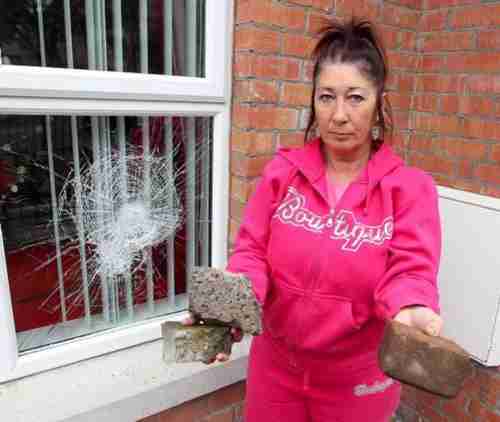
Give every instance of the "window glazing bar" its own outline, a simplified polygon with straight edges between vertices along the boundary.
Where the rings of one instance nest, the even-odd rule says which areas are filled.
[[[90,324],[91,319],[88,277],[84,231],[82,219],[82,205],[81,196],[82,192],[79,150],[77,116],[70,116],[72,143],[73,161],[75,182],[76,218],[76,227],[78,235],[81,274],[82,280],[82,291],[84,303],[84,310],[86,322]],[[67,62],[68,68],[74,68],[71,15],[70,0],[64,0],[65,31]]]
[[[186,118],[186,123],[185,128],[187,164],[186,187],[186,274],[187,280],[190,280],[192,270],[196,262],[196,217],[196,202],[195,198],[196,194],[196,141],[195,118]],[[197,25],[196,4],[196,0],[185,0],[185,28],[186,76],[195,76],[196,70],[196,29]]]
[[[173,74],[173,7],[172,0],[164,0],[163,5],[164,25],[164,73],[168,75]],[[169,305],[173,307],[175,303],[175,232],[167,239],[166,246],[167,272],[167,292]],[[173,179],[174,175],[174,155],[175,151],[173,135],[173,122],[171,117],[165,117],[164,126],[164,131],[165,153],[168,160],[168,165],[167,170]],[[173,206],[173,195],[169,195],[168,204],[169,208]]]
[[[95,37],[94,29],[95,27],[94,11],[93,0],[85,0],[86,31],[87,45],[87,50],[88,70],[96,70]]]
[[[51,198],[51,202],[52,218],[54,226],[54,237],[56,249],[56,262],[58,281],[58,286],[62,321],[65,322],[67,318],[64,284],[64,277],[61,256],[61,252],[57,198],[55,182],[55,171],[53,159],[53,148],[52,135],[51,118],[47,115],[45,118],[49,172],[49,178]],[[42,67],[47,67],[44,30],[43,9],[41,0],[37,0],[37,15],[40,49],[41,63]]]

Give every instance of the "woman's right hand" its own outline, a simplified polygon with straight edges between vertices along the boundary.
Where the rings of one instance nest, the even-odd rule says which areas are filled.
[[[231,335],[233,343],[236,343],[241,341],[243,337],[243,333],[241,329],[236,327],[231,327]],[[220,362],[224,362],[229,360],[230,356],[225,353],[218,353],[214,359],[208,363],[212,363],[216,361]],[[188,314],[190,315],[180,322],[187,326],[196,324],[197,322],[196,318],[192,314]]]

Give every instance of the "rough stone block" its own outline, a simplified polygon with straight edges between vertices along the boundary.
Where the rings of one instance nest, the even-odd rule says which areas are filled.
[[[188,290],[189,300],[189,310],[195,317],[203,320],[209,324],[225,324],[238,327],[246,334],[258,335],[262,333],[261,306],[257,301],[248,278],[241,274],[235,274],[208,267],[197,267],[193,271]]]
[[[168,363],[176,362],[178,363],[200,361],[205,363],[209,363],[213,361],[218,353],[223,353],[230,354],[233,342],[230,331],[230,327],[210,325],[196,325],[186,326],[176,322],[166,322],[162,324],[163,346],[163,360]]]
[[[445,397],[455,397],[462,387],[465,380],[472,372],[472,365],[469,355],[462,348],[452,341],[441,337],[429,336],[419,330],[391,320],[386,325],[382,342],[380,346],[378,355],[380,368],[389,376],[411,385]]]

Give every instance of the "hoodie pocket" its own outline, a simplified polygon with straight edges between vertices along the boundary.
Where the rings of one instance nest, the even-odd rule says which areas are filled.
[[[360,327],[355,321],[353,313],[353,304],[350,298],[332,295],[325,295],[313,294],[305,304],[301,311],[303,315],[301,330],[301,348],[304,350],[325,353],[334,351],[338,342],[345,339],[358,331]]]
[[[286,285],[282,282],[276,282],[273,287],[273,291],[270,300],[265,306],[263,317],[265,330],[272,338],[281,340],[288,345],[296,345],[297,334],[300,324],[301,317],[300,310],[303,306],[304,300],[304,292],[299,289]]]
[[[280,282],[273,293],[272,299],[264,310],[264,323],[267,333],[273,338],[282,340],[286,344],[297,347],[299,349],[323,353],[333,351],[337,342],[358,331],[359,327],[354,320],[352,300],[346,298],[332,295],[314,294],[292,287]]]

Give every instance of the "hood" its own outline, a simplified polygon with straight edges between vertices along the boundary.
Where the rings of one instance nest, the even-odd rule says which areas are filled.
[[[319,137],[311,141],[302,148],[281,148],[277,153],[295,167],[316,188],[322,179],[323,181],[326,168],[321,149],[321,141]],[[369,206],[371,195],[374,189],[384,177],[392,172],[396,169],[404,165],[403,160],[395,154],[390,146],[383,143],[376,153],[372,155],[365,169],[354,183],[361,183],[366,184],[365,214]]]

